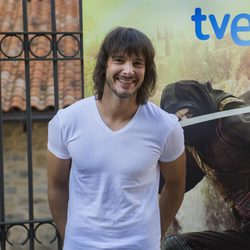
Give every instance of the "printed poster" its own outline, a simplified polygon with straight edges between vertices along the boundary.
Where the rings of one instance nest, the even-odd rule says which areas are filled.
[[[92,73],[95,62],[95,57],[104,36],[112,29],[117,26],[133,27],[142,31],[151,39],[156,51],[156,62],[158,74],[157,92],[150,100],[162,107],[165,111],[175,113],[180,110],[184,112],[181,122],[185,131],[186,149],[190,157],[187,168],[187,182],[188,186],[183,203],[178,213],[172,231],[177,232],[182,232],[206,230],[221,230],[236,227],[232,212],[235,206],[235,200],[232,200],[232,193],[238,190],[246,197],[249,192],[249,188],[243,188],[239,183],[231,188],[226,182],[237,183],[236,176],[242,177],[243,171],[249,178],[250,174],[250,159],[248,155],[250,135],[249,129],[250,67],[250,2],[246,0],[145,0],[83,0],[84,65],[85,93],[86,97],[92,95]],[[240,183],[244,183],[247,179],[240,179]],[[250,213],[250,208],[243,208],[244,209]]]

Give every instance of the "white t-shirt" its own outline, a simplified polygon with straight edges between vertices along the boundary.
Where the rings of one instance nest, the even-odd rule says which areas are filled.
[[[69,202],[64,246],[64,250],[97,250],[101,249],[112,250],[160,250],[160,222],[158,201],[159,171],[158,161],[168,162],[176,159],[184,150],[184,144],[183,131],[176,117],[167,113],[151,102],[140,106],[132,119],[123,128],[113,132],[103,121],[97,108],[94,96],[79,101],[64,109],[58,111],[57,115],[49,122],[48,141],[48,149],[60,159],[72,159],[69,184]]]

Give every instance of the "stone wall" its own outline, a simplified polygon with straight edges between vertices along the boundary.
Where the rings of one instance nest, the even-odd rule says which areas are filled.
[[[5,123],[3,127],[4,163],[5,195],[5,214],[6,220],[21,220],[28,219],[28,186],[27,153],[27,134],[22,123]],[[34,219],[51,218],[47,197],[47,181],[46,158],[47,130],[47,122],[41,122],[32,124],[32,132],[33,174],[34,209]],[[36,236],[44,243],[41,245],[36,243],[36,250],[42,250],[57,249],[55,244],[50,244],[49,241],[54,237],[54,231],[52,227],[44,225],[38,228]],[[8,238],[16,244],[12,247],[7,243],[7,250],[29,249],[28,242],[24,246],[20,246],[19,242],[23,240],[26,236],[26,230],[20,227],[14,227],[10,230]]]

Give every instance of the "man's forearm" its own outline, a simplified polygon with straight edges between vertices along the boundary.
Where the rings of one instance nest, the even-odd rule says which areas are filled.
[[[181,190],[175,187],[166,188],[166,184],[163,189],[161,194],[159,203],[160,209],[161,229],[161,236],[164,237],[166,233],[168,228],[173,220],[182,202],[184,194],[184,190]]]
[[[52,216],[59,232],[59,233],[63,243],[64,240],[65,229],[67,218],[68,198],[68,190],[63,189],[59,189],[53,188],[54,189],[49,189],[48,194],[48,196],[49,204]]]

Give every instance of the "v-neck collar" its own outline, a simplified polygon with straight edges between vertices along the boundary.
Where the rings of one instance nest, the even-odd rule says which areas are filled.
[[[100,113],[99,112],[98,107],[97,109],[97,104],[94,96],[93,95],[92,100],[94,108],[94,111],[96,114],[97,119],[99,123],[105,131],[113,135],[119,134],[124,132],[128,130],[134,123],[140,112],[142,105],[139,105],[139,106],[136,112],[130,120],[124,126],[117,130],[113,130],[109,127],[107,125],[103,120]]]

